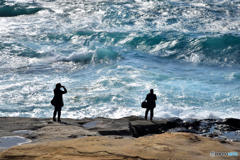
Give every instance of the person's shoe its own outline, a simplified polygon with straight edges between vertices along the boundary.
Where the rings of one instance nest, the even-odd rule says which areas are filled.
[[[58,121],[59,122],[61,122],[60,118]]]
[[[56,120],[54,117],[53,119],[54,123]]]

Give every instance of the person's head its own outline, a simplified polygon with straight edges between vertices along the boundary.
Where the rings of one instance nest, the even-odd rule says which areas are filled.
[[[152,89],[150,89],[150,93],[153,93],[155,91]]]
[[[61,83],[57,83],[56,85],[56,89],[60,89],[61,87]]]

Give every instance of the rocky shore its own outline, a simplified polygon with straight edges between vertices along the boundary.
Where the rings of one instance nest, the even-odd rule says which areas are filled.
[[[0,117],[0,159],[70,159],[160,159],[208,159],[212,158],[221,159],[240,159],[240,120],[231,118],[225,119],[185,119],[175,118],[159,119],[152,121],[145,121],[142,117],[132,116],[119,119],[114,119],[98,117],[93,119],[89,118],[79,119],[62,119],[62,122],[54,122],[49,118],[34,118],[12,117]],[[229,153],[239,153],[232,156],[227,155],[210,157],[210,151]]]

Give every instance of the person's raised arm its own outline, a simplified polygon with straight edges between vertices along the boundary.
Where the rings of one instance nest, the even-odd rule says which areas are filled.
[[[65,86],[62,86],[63,90],[64,88],[63,94],[67,93],[67,88],[66,90]]]

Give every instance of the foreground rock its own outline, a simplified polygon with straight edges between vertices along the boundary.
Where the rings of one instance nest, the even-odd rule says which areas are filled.
[[[82,159],[88,160],[99,159],[139,159],[137,160],[146,159],[192,159],[196,160],[211,159],[239,159],[239,156],[218,156],[214,158],[210,157],[210,151],[221,152],[236,152],[240,153],[240,143],[223,141],[219,139],[202,137],[191,133],[165,133],[161,134],[133,139],[118,139],[107,137],[94,136],[63,141],[53,141],[41,143],[27,144],[13,147],[10,149],[0,153],[0,159],[3,160],[7,159],[18,160],[28,160],[33,159],[37,160],[44,159],[69,159],[73,160]]]
[[[143,117],[131,116],[118,119],[114,119],[98,117],[93,119],[89,118],[79,119],[62,119],[62,122],[54,122],[49,118],[33,118],[11,117],[0,117],[0,143],[0,159],[74,159],[94,159],[98,158],[103,159],[181,159],[210,159],[210,151],[221,152],[236,152],[240,154],[240,142],[229,142],[234,140],[227,137],[235,135],[236,141],[240,141],[240,132],[239,119],[205,119],[201,120],[193,119],[180,119],[176,117],[165,119],[154,120],[153,122],[144,120]],[[8,149],[10,146],[4,146],[3,144],[10,141],[19,141],[12,146],[25,143],[30,143]],[[221,157],[214,157],[217,159],[239,159],[239,157],[231,156],[225,156]],[[184,133],[175,133],[177,132],[186,132]],[[201,135],[206,137],[198,136]]]
[[[34,143],[54,141],[75,139],[78,138],[93,136],[104,136],[116,139],[132,139],[144,136],[158,134],[162,134],[167,132],[174,133],[178,132],[193,133],[207,137],[218,138],[229,141],[240,142],[240,128],[239,124],[240,120],[231,118],[227,119],[204,119],[200,120],[194,119],[181,119],[176,117],[164,119],[163,118],[153,121],[147,121],[142,118],[143,117],[131,116],[118,119],[114,119],[98,117],[93,119],[89,118],[79,119],[62,119],[62,122],[54,122],[49,118],[33,118],[11,117],[0,117],[0,142],[0,151],[10,148],[10,147],[25,143]]]

